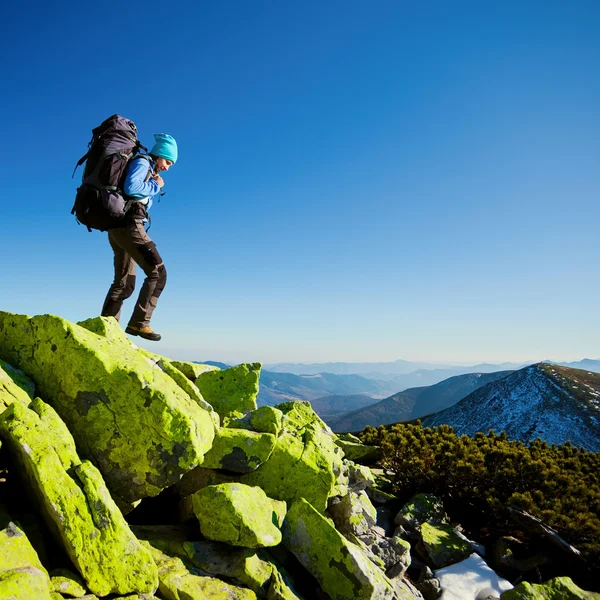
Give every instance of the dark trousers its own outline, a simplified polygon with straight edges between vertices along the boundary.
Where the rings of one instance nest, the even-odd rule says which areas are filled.
[[[109,230],[108,239],[114,253],[114,280],[109,290],[102,309],[102,316],[111,316],[119,320],[123,301],[131,296],[135,288],[136,264],[143,270],[146,276],[130,320],[129,325],[136,327],[148,326],[159,297],[166,285],[166,270],[163,262],[154,244],[144,229],[142,219],[136,219],[125,227]]]

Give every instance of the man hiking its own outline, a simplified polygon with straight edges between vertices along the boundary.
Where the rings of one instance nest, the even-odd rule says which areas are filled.
[[[156,141],[149,154],[135,157],[127,167],[123,188],[125,198],[133,200],[127,213],[125,226],[108,230],[108,239],[114,254],[114,279],[106,297],[102,310],[102,316],[111,316],[119,320],[123,301],[131,296],[135,288],[136,264],[143,270],[146,276],[138,297],[133,313],[125,330],[129,334],[155,341],[161,340],[161,335],[150,328],[150,321],[158,300],[166,284],[166,268],[154,243],[149,237],[144,227],[148,220],[148,213],[153,201],[153,197],[160,193],[164,183],[160,173],[168,170],[178,159],[178,148],[175,139],[171,135],[161,133],[154,136]]]

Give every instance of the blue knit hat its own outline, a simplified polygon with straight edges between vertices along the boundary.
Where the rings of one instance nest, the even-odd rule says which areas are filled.
[[[158,133],[153,135],[156,141],[149,154],[169,160],[173,163],[176,163],[178,156],[178,148],[175,139],[170,135],[162,133]]]

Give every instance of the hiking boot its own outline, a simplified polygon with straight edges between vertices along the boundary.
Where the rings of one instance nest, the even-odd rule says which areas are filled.
[[[126,327],[125,332],[130,335],[139,336],[145,339],[153,341],[157,341],[161,340],[161,335],[153,331],[150,326],[136,327],[130,325]]]

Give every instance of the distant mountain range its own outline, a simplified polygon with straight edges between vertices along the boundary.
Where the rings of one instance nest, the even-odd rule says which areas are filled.
[[[503,378],[509,375],[513,371],[501,371],[494,373],[474,373],[454,376],[434,385],[407,389],[378,402],[337,416],[321,414],[316,407],[315,410],[330,426],[336,432],[360,431],[367,425],[375,426],[412,420],[444,409],[456,403],[475,390],[489,383]]]
[[[424,420],[423,426],[448,424],[453,426],[457,434],[473,435],[479,431],[486,433],[492,427],[496,432],[505,431],[510,439],[527,441],[540,438],[549,443],[562,444],[569,440],[574,444],[595,452],[600,451],[600,375],[595,371],[569,368],[548,363],[539,363],[519,370],[498,381],[491,382],[470,394],[453,406]]]
[[[367,402],[374,402],[395,392],[397,388],[385,382],[370,379],[357,375],[338,375],[327,373],[322,373],[311,375],[298,375],[287,373],[273,373],[267,370],[262,370],[260,378],[260,384],[257,402],[259,406],[276,404],[293,399],[299,399],[313,401],[326,396],[335,396],[339,398],[340,406],[349,406],[348,398],[361,395],[366,397]]]
[[[537,361],[528,361],[520,363],[511,363],[507,362],[496,364],[484,363],[467,366],[397,360],[392,362],[364,363],[355,363],[337,362],[304,364],[300,363],[283,363],[265,364],[263,368],[274,373],[290,373],[299,375],[306,374],[329,373],[341,375],[346,374],[355,374],[372,379],[388,381],[393,379],[395,384],[406,384],[405,388],[420,385],[431,385],[452,376],[469,373],[489,373],[510,370],[517,370]],[[585,359],[574,362],[541,361],[568,367],[584,369],[600,372],[600,359]]]
[[[401,360],[391,362],[359,363],[335,362],[306,364],[300,363],[283,363],[267,364],[263,367],[271,372],[280,373],[306,374],[329,373],[341,375],[355,374],[372,379],[383,380],[390,380],[403,375],[413,375],[418,371],[424,378],[428,372],[438,372],[439,379],[435,383],[454,375],[477,372],[482,373],[496,372],[502,370],[511,370],[523,367],[524,363],[481,364],[470,366],[462,366]],[[406,381],[414,382],[414,378]],[[432,384],[428,381],[428,386]]]

